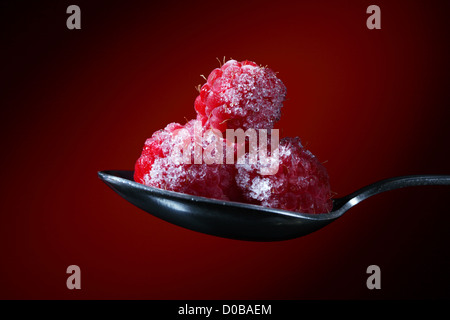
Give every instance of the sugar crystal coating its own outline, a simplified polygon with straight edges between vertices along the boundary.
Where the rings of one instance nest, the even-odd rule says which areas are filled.
[[[257,204],[268,207],[277,208],[306,213],[326,213],[331,211],[332,207],[331,194],[328,174],[325,168],[312,153],[307,150],[302,146],[299,138],[285,138],[280,141],[279,148],[279,165],[278,172],[273,175],[260,175],[261,162],[254,164],[247,163],[243,164],[237,164],[236,182],[246,200],[251,203]]]

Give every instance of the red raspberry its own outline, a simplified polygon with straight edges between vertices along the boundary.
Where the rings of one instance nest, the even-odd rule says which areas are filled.
[[[237,170],[236,181],[238,186],[242,191],[245,198],[248,202],[268,207],[276,208],[306,213],[326,213],[331,211],[332,207],[331,194],[328,174],[325,167],[318,161],[312,153],[302,147],[299,138],[285,138],[280,141],[279,148],[279,168],[277,173],[273,175],[261,175],[259,172],[263,166],[259,160],[257,164],[250,164],[247,160],[246,164],[236,164]]]
[[[243,201],[264,206],[307,213],[323,213],[331,211],[332,205],[328,173],[323,165],[307,150],[303,148],[299,138],[285,138],[280,141],[279,148],[278,170],[271,175],[267,175],[266,166],[260,159],[257,163],[249,163],[250,155],[248,150],[243,157],[248,161],[243,164],[226,164],[226,144],[232,143],[224,139],[220,133],[205,136],[212,129],[223,133],[226,129],[272,129],[275,122],[279,120],[282,106],[286,93],[286,88],[272,70],[258,66],[250,61],[238,62],[232,59],[221,67],[212,71],[195,101],[197,120],[191,120],[184,126],[173,122],[164,129],[156,132],[145,143],[142,153],[135,166],[135,181],[151,186],[198,196],[235,201]],[[250,142],[245,142],[241,145],[232,142],[234,157],[242,149],[248,149]],[[219,159],[219,163],[208,162],[205,157],[206,149],[213,158]],[[179,155],[183,149],[183,158]]]
[[[193,195],[226,200],[235,200],[239,198],[234,178],[236,169],[233,165],[219,164],[206,164],[204,160],[200,158],[200,164],[195,164],[195,144],[200,143],[204,145],[207,141],[201,139],[205,131],[198,120],[191,120],[185,126],[175,123],[168,124],[165,129],[156,132],[145,143],[141,156],[136,162],[134,178],[136,182],[150,186]],[[187,150],[190,164],[186,163],[176,150]],[[221,149],[225,147],[223,138],[220,142]],[[219,152],[215,148],[211,153]],[[225,156],[225,151],[221,153]],[[203,149],[199,150],[204,153]]]
[[[206,82],[202,87],[199,95],[195,101],[195,108],[197,112],[197,117],[206,128],[214,128],[223,132],[227,129],[236,129],[241,128],[245,130],[249,128],[258,129],[271,129],[276,121],[281,117],[281,108],[286,95],[286,88],[282,82],[270,68],[260,67],[253,62],[247,61],[240,62],[233,60],[229,60],[220,68],[213,69]]]

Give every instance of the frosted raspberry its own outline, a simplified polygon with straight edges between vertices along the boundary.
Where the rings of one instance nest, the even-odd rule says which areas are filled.
[[[249,128],[258,129],[271,129],[276,121],[280,119],[282,106],[286,95],[286,88],[282,82],[271,69],[258,66],[253,62],[247,61],[239,62],[235,60],[229,60],[220,68],[213,69],[206,82],[201,88],[199,96],[195,99],[195,108],[197,112],[197,117],[207,128],[212,127],[223,132],[227,129],[236,129],[241,128],[245,130]]]
[[[223,139],[218,142],[217,146],[202,138],[205,131],[198,120],[191,120],[185,126],[175,123],[168,124],[165,129],[157,131],[146,141],[140,157],[136,162],[134,178],[136,182],[150,186],[193,195],[225,200],[236,200],[240,197],[234,179],[236,168],[232,165],[214,163],[208,164],[200,157],[196,165],[196,152],[200,150],[200,155],[206,152],[202,149],[207,145],[213,146],[208,154],[214,155],[221,147],[223,156],[225,156]],[[183,156],[185,149],[190,160],[190,165]],[[201,149],[194,149],[196,144],[200,144]],[[208,140],[220,139],[214,136]]]
[[[254,164],[249,163],[236,165],[238,171],[236,177],[237,184],[243,193],[243,195],[248,202],[268,207],[276,208],[306,213],[326,213],[331,211],[332,207],[331,195],[328,174],[325,167],[319,162],[315,156],[301,145],[299,138],[285,138],[280,141],[279,148],[279,168],[277,173],[273,175],[261,175],[259,172],[261,168],[261,162]]]

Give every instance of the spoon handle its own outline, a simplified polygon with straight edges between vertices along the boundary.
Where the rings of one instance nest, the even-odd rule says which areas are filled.
[[[450,185],[450,175],[410,175],[408,176],[403,176],[391,178],[379,181],[362,188],[351,194],[343,198],[339,199],[341,201],[340,205],[344,208],[345,206],[345,211],[362,201],[374,195],[384,192],[397,189],[414,186],[444,185]]]

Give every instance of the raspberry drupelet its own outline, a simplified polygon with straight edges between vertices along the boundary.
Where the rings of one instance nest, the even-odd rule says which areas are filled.
[[[261,162],[254,164],[247,163],[236,165],[237,169],[236,180],[238,186],[247,202],[264,206],[306,213],[327,213],[331,211],[332,207],[331,193],[328,174],[325,167],[321,164],[313,154],[302,146],[299,138],[284,138],[280,141],[279,148],[279,155],[278,172],[273,175],[262,175],[259,173],[262,165]]]
[[[225,200],[236,200],[240,197],[234,180],[236,168],[232,165],[211,163],[207,164],[203,161],[199,164],[195,163],[195,143],[204,144],[209,141],[202,140],[204,129],[197,120],[191,120],[185,126],[175,123],[168,124],[165,129],[157,131],[146,141],[140,157],[135,164],[134,180],[142,184],[167,190],[180,192],[192,195]],[[217,148],[224,148],[224,141],[220,140],[218,146],[210,143],[215,149],[209,153],[218,152]],[[190,159],[189,163],[183,158],[185,149]]]
[[[272,129],[275,122],[280,119],[281,111],[286,94],[286,88],[281,80],[277,78],[275,72],[266,67],[260,67],[255,63],[247,60],[240,62],[233,60],[229,60],[220,68],[216,68],[209,75],[206,83],[201,87],[200,93],[194,102],[197,117],[206,128],[214,128],[223,132],[227,129]]]

